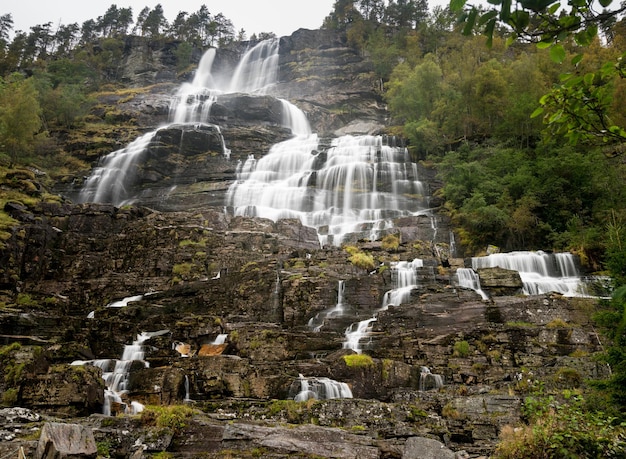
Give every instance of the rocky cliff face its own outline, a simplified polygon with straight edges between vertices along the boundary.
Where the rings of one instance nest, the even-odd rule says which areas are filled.
[[[44,422],[39,415],[61,419],[71,427],[54,424],[39,441],[40,448],[82,425],[81,436],[91,449],[91,438],[114,457],[146,457],[165,450],[175,457],[327,457],[418,458],[478,457],[492,452],[502,426],[520,421],[520,401],[539,385],[578,389],[586,379],[602,377],[607,370],[590,358],[601,346],[588,318],[595,300],[550,294],[529,297],[520,295],[521,280],[516,272],[498,269],[479,271],[488,300],[455,282],[455,270],[466,265],[451,252],[448,222],[444,215],[404,217],[383,233],[396,242],[352,238],[348,248],[320,247],[317,231],[296,221],[235,217],[223,211],[223,194],[234,179],[235,161],[253,152],[263,155],[270,145],[289,136],[278,120],[276,97],[235,94],[219,99],[213,116],[232,155],[228,160],[214,130],[170,125],[157,132],[136,181],[143,205],[117,207],[106,204],[43,203],[36,205],[8,204],[6,210],[19,222],[0,252],[0,366],[3,376],[0,385],[3,403],[35,411],[0,411],[0,456],[21,446],[34,453],[38,443],[27,436],[26,427],[40,428]],[[376,132],[385,120],[368,62],[328,32],[299,31],[281,40],[280,92],[304,107],[315,128],[323,132]],[[129,363],[123,395],[109,406],[112,416],[99,415],[106,404],[102,360],[121,359],[125,350],[143,331],[151,334],[140,345],[143,359]],[[354,398],[294,402],[291,390],[308,378],[324,378],[348,384]],[[167,113],[150,90],[130,100],[115,99],[118,109],[152,129]],[[415,269],[416,282],[401,302],[384,308],[385,294],[396,286],[396,262],[421,259],[423,263]],[[147,405],[183,405],[196,409],[164,419],[154,407],[137,416],[120,414],[134,401]],[[348,328],[375,316],[359,354],[345,347]],[[136,66],[134,84],[165,74],[156,66],[147,73]],[[162,198],[176,175],[180,191]],[[429,169],[422,169],[433,191],[439,186]],[[360,264],[354,253],[369,255],[374,265]],[[218,58],[234,61],[230,53]]]

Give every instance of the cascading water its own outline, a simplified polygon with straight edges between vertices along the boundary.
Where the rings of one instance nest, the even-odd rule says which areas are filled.
[[[268,154],[259,160],[250,157],[239,169],[238,181],[230,187],[227,197],[227,205],[232,206],[236,215],[268,218],[274,220],[285,218],[298,218],[304,225],[317,228],[321,245],[331,244],[340,245],[348,233],[361,233],[372,239],[377,239],[383,230],[393,227],[393,219],[406,216],[429,215],[428,202],[424,185],[419,181],[416,164],[411,162],[406,149],[383,144],[382,136],[345,136],[335,139],[326,153],[318,153],[319,142],[316,134],[298,136],[273,146]]]
[[[143,404],[134,401],[129,404],[124,402],[122,396],[128,392],[128,380],[131,368],[136,361],[140,362],[147,368],[150,364],[144,360],[145,354],[145,348],[144,343],[150,338],[167,332],[166,330],[152,333],[143,332],[138,335],[136,340],[130,345],[125,345],[121,359],[100,359],[89,361],[78,361],[72,362],[72,365],[93,365],[103,370],[102,376],[106,385],[105,394],[105,401],[103,407],[103,414],[109,416],[112,414],[112,404],[116,403],[123,407],[126,414],[136,414],[143,410]]]
[[[309,328],[316,332],[319,332],[325,323],[325,319],[330,319],[343,316],[344,310],[344,303],[345,281],[341,280],[338,283],[338,287],[337,302],[335,306],[327,311],[323,311],[317,314],[309,320],[308,325]]]
[[[219,131],[218,126],[208,124],[211,107],[219,95],[224,93],[245,92],[263,93],[275,83],[276,79],[278,52],[278,38],[261,42],[246,53],[234,72],[234,76],[226,81],[214,76],[211,71],[215,54],[215,49],[208,50],[201,60],[192,82],[182,84],[170,104],[169,117],[171,123],[154,131],[145,134],[127,146],[104,157],[86,181],[77,199],[80,202],[103,202],[122,205],[133,201],[134,197],[128,189],[133,183],[141,162],[150,144],[161,129],[174,125],[188,125],[190,129],[200,129],[204,126],[211,126]],[[230,152],[221,139],[224,155],[228,157]]]
[[[212,343],[214,345],[220,345],[225,344],[228,334],[219,334]]]
[[[273,146],[267,155],[258,160],[252,157],[237,166],[237,180],[228,191],[225,205],[238,215],[273,219],[299,218],[304,225],[317,228],[321,245],[329,244],[340,245],[348,233],[357,233],[372,240],[378,238],[384,230],[392,227],[395,218],[430,214],[426,189],[418,177],[417,165],[410,160],[407,149],[387,142],[381,135],[344,136],[334,139],[328,151],[320,152],[320,140],[312,131],[304,113],[289,101],[281,100],[283,123],[294,133],[294,138]],[[245,93],[268,94],[278,81],[279,39],[262,42],[246,52],[230,78],[212,72],[215,50],[208,50],[201,60],[193,81],[182,85],[170,105],[170,123],[196,126],[207,123],[213,103],[223,93]],[[140,168],[138,164],[158,131],[144,135],[127,147],[105,157],[86,182],[78,198],[80,202],[108,202],[119,205],[133,202],[137,198],[130,193],[132,183]],[[224,146],[224,152],[228,157],[229,151]]]
[[[489,298],[487,294],[483,291],[480,285],[480,280],[478,275],[473,269],[469,268],[459,268],[456,272],[458,286],[464,288],[471,289],[480,294],[483,300],[488,300]]]
[[[350,398],[354,397],[349,387],[346,383],[340,382],[324,377],[311,377],[307,378],[300,374],[298,378],[293,382],[289,390],[289,398],[298,401],[305,401],[310,399],[321,400],[329,399]]]
[[[417,285],[417,279],[416,268],[423,268],[423,260],[419,259],[415,259],[410,262],[404,261],[392,263],[391,267],[392,281],[395,287],[384,294],[382,305],[375,315],[369,319],[351,324],[345,331],[345,335],[346,339],[343,344],[343,349],[350,349],[360,354],[362,352],[361,341],[371,335],[372,327],[372,323],[377,320],[377,314],[382,311],[386,310],[391,306],[398,306],[409,301],[411,292]]]
[[[419,390],[423,391],[442,388],[444,384],[443,377],[438,374],[433,374],[429,368],[425,366],[421,367],[419,382]]]
[[[559,253],[551,254],[540,251],[534,252],[522,251],[516,252],[494,254],[484,257],[478,257],[472,258],[472,265],[473,269],[497,267],[518,271],[523,283],[523,293],[529,295],[535,295],[553,292],[557,292],[567,296],[586,296],[585,286],[576,267],[574,255],[567,253]]]

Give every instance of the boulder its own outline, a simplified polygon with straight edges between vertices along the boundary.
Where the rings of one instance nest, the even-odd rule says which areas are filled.
[[[321,457],[355,459],[373,459],[379,457],[379,449],[373,445],[371,439],[346,432],[342,429],[321,427],[312,425],[304,425],[293,428],[287,427],[269,427],[258,425],[238,423],[225,425],[223,436],[223,446],[244,444],[248,443],[271,450],[289,453]]]
[[[513,295],[522,291],[523,284],[519,272],[498,267],[491,268],[486,268],[478,269],[477,271],[482,289],[487,291],[493,295]]]
[[[76,366],[63,364],[51,366],[46,374],[29,375],[23,378],[20,389],[21,404],[26,407],[33,408],[50,413],[55,413],[73,416],[84,416],[101,411],[104,400],[104,382],[101,376],[101,369],[91,366]]]
[[[438,441],[433,439],[418,437],[412,437],[406,440],[402,459],[455,459],[455,453],[449,449],[445,447],[445,445]]]
[[[64,459],[95,458],[97,455],[97,448],[92,429],[88,427],[76,424],[69,424],[53,422],[48,422],[43,427],[35,456],[36,459]]]

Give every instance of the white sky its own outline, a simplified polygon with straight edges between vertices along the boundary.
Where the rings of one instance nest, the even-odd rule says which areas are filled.
[[[134,21],[144,7],[154,8],[157,4],[161,4],[167,20],[171,22],[181,10],[190,14],[199,10],[202,5],[206,5],[211,15],[221,13],[232,22],[236,33],[243,28],[248,38],[254,33],[273,32],[279,37],[290,35],[299,28],[318,29],[322,24],[325,17],[332,11],[335,0],[164,0],[158,1],[138,0],[5,0],[0,8],[0,15],[11,13],[13,20],[13,32],[19,30],[29,32],[31,26],[53,22],[53,31],[59,23],[65,25],[77,22],[80,26],[84,21],[102,16],[113,3],[119,8],[132,8]]]

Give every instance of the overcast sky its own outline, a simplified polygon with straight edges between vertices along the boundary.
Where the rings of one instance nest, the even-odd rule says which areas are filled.
[[[146,6],[151,9],[160,3],[168,22],[172,21],[181,10],[190,13],[198,11],[202,5],[206,5],[211,15],[221,13],[232,22],[236,32],[243,28],[248,38],[254,33],[273,32],[278,36],[290,35],[299,28],[316,29],[322,25],[324,19],[332,10],[335,0],[164,0],[158,1],[130,0],[3,0],[0,9],[0,16],[8,13],[12,15],[14,23],[13,31],[21,30],[28,33],[31,26],[53,22],[53,31],[59,23],[67,25],[76,22],[80,25],[87,20],[103,16],[110,6],[114,4],[119,8],[132,8],[134,21],[138,13]]]

